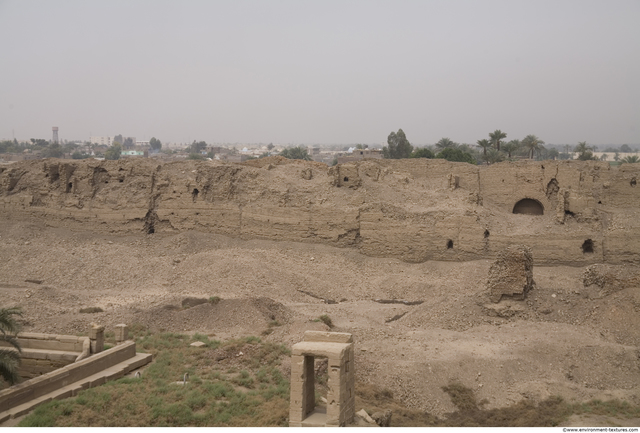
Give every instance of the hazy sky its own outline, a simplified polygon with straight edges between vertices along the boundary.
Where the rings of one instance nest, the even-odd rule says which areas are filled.
[[[208,1],[80,0],[0,1],[0,138],[51,138],[51,126],[59,126],[61,139],[88,139],[90,135],[123,135],[146,139],[154,136],[165,142],[187,142],[195,139],[209,142],[318,143],[384,143],[389,133],[402,128],[413,144],[431,144],[446,136],[457,142],[473,143],[499,128],[511,139],[534,134],[547,143],[640,144],[640,1],[484,0],[409,1],[251,0]]]

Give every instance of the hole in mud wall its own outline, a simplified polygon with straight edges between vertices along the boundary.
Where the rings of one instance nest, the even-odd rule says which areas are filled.
[[[199,192],[200,191],[196,188],[194,188],[192,192],[192,198],[194,202],[195,202],[198,196]]]
[[[349,178],[345,176],[343,179],[344,182],[348,182],[349,180]]]
[[[559,190],[559,185],[556,179],[554,178],[552,179],[551,179],[547,185],[546,191],[546,195],[548,199],[552,199],[555,195],[556,196]]]
[[[567,216],[572,216],[572,217],[576,215],[571,211],[569,210],[565,210],[564,213]]]
[[[489,237],[490,236],[490,232],[487,230],[485,230],[484,233],[484,237],[485,239]]]
[[[593,247],[594,249],[594,244],[592,240],[590,239],[586,239],[582,245],[582,249],[583,253],[592,253],[594,252]]]
[[[539,215],[544,215],[544,209],[541,203],[534,199],[525,198],[521,200],[516,203],[513,209],[514,214]]]
[[[124,179],[119,179],[119,183],[123,183]]]
[[[632,178],[630,182],[630,186],[634,187],[635,185],[636,187],[637,182],[636,178]]]
[[[66,191],[67,193],[71,192],[71,191],[73,187],[72,181],[71,183],[70,181],[67,185]]]
[[[453,249],[453,242],[450,238],[447,242],[447,249]]]

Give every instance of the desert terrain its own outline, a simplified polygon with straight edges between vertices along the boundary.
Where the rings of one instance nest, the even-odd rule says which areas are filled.
[[[105,185],[104,179],[121,168],[132,174],[136,169],[130,161],[107,167],[86,193],[72,191],[82,187],[80,178],[38,182],[35,172],[54,173],[42,163],[9,168],[2,173],[3,197],[0,228],[0,306],[23,306],[25,332],[85,333],[92,322],[103,324],[108,330],[118,323],[139,324],[157,332],[204,333],[222,339],[252,335],[291,346],[301,340],[305,330],[330,330],[352,333],[356,342],[356,380],[388,388],[405,404],[439,416],[455,409],[442,387],[455,380],[474,390],[478,398],[488,400],[487,408],[507,406],[523,399],[539,401],[555,394],[573,401],[619,398],[640,405],[640,286],[637,279],[609,290],[583,283],[588,264],[607,262],[613,269],[638,274],[638,205],[616,202],[599,211],[595,202],[606,205],[605,192],[586,193],[584,185],[568,184],[565,205],[550,197],[547,176],[540,181],[540,202],[546,196],[555,209],[544,216],[513,215],[495,192],[470,190],[455,163],[428,189],[429,175],[375,166],[371,161],[355,168],[360,183],[354,187],[333,184],[331,171],[310,163],[265,166],[235,165],[234,170],[247,173],[245,185],[268,175],[272,181],[259,192],[244,193],[242,180],[223,166],[232,195],[210,197],[210,206],[229,211],[231,202],[242,200],[242,222],[253,216],[253,226],[234,232],[227,220],[211,216],[211,224],[170,215],[171,211],[207,212],[206,189],[182,178],[203,169],[203,162],[177,167],[171,185],[182,184],[184,191],[153,195],[153,203],[144,202],[161,181],[156,176],[142,199],[139,184],[125,201],[126,182]],[[486,282],[490,267],[500,249],[510,243],[533,246],[535,286],[524,300],[503,299],[498,303],[491,302]],[[332,219],[314,211],[313,204],[326,208],[332,201],[345,207],[332,216],[338,226],[349,219],[349,211],[358,209],[358,229],[334,227],[298,238],[287,226],[302,208],[307,218]],[[413,229],[420,224],[445,233],[438,252]],[[260,203],[277,203],[276,198],[286,197],[267,237],[265,226],[269,208]],[[555,264],[553,242],[562,252],[564,239],[577,240],[573,251]],[[209,298],[216,295],[222,301],[181,308],[187,297]],[[586,235],[595,240],[595,254],[587,255],[578,248]],[[379,228],[385,233],[376,238],[372,214],[394,221]],[[404,249],[386,239],[413,239],[414,247]],[[290,187],[307,181],[321,185],[304,191]],[[474,229],[479,235],[465,251],[464,243]],[[79,313],[87,307],[101,307],[102,313]],[[323,314],[332,319],[332,328],[317,319]],[[91,222],[92,215],[107,214],[103,221]],[[456,242],[452,252],[443,241],[448,238]],[[345,182],[347,168],[343,167],[338,181]],[[575,208],[558,214],[557,206]],[[489,230],[495,245],[486,245]],[[15,183],[15,169],[24,171]],[[438,219],[433,224],[418,217]]]

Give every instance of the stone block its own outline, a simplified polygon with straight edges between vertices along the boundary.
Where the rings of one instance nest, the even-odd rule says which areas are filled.
[[[304,342],[317,342],[340,343],[352,343],[353,341],[352,334],[348,333],[329,332],[319,331],[306,331],[304,335]]]
[[[100,337],[98,336],[103,336],[105,327],[100,325],[94,324],[93,323],[90,329],[89,338],[93,340],[97,339]]]
[[[518,300],[524,300],[527,294],[535,285],[533,278],[533,259],[530,247],[522,245],[515,245],[508,247],[499,254],[497,260],[491,265],[487,284],[491,301],[495,303],[499,302],[502,297],[505,296]]]
[[[127,340],[128,340],[128,328],[126,324],[119,324],[115,326],[115,334],[116,344],[118,344]],[[195,346],[196,343],[191,344]]]

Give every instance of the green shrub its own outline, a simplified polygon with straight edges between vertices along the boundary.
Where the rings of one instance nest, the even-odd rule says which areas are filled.
[[[331,319],[328,315],[324,314],[319,317],[320,322],[321,321],[331,328],[334,326]]]

